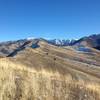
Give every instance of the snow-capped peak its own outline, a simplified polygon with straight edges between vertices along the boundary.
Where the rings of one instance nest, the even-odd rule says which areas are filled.
[[[34,37],[28,37],[27,40],[29,40],[36,39]]]

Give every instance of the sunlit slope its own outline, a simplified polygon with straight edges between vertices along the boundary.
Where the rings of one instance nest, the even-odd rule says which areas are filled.
[[[94,59],[91,55],[90,58],[86,57],[90,55],[83,54],[80,54],[73,50],[69,49],[64,49],[59,47],[53,46],[49,44],[44,41],[41,41],[38,43],[39,47],[34,49],[32,48],[27,48],[19,52],[13,57],[5,58],[1,58],[0,61],[0,100],[100,100],[100,74],[99,61],[96,61],[94,65],[86,62],[87,63],[83,62],[77,59],[83,58],[87,61],[88,60],[93,63]],[[99,53],[95,52],[95,59],[99,58]]]

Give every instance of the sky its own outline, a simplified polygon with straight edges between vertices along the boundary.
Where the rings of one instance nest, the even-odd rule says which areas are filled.
[[[14,40],[26,38],[28,37],[43,38],[54,39],[52,38],[67,39],[77,39],[81,37],[97,33],[100,33],[100,0],[0,0],[0,41]]]

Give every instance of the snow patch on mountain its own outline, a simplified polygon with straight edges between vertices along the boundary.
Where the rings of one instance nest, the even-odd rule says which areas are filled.
[[[52,40],[48,40],[48,43],[59,46],[67,46],[72,44],[77,40],[72,40],[66,39],[68,40],[62,39],[54,39]]]
[[[28,37],[27,40],[31,40],[35,39],[35,37]]]

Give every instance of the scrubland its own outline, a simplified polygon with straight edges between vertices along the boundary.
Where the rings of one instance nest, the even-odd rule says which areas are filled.
[[[61,74],[57,71],[53,72],[50,72],[44,69],[42,69],[39,71],[33,68],[29,68],[18,63],[19,64],[15,64],[7,59],[5,59],[3,58],[0,62],[0,100],[100,100],[100,86],[99,82],[89,82],[87,79],[85,82],[85,79],[79,79],[77,80],[69,73],[65,75]],[[91,78],[93,78],[92,76]],[[77,73],[76,74],[77,76]]]

